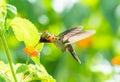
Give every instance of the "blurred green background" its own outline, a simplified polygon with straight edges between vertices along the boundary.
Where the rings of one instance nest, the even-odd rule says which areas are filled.
[[[44,32],[42,31],[47,30],[52,33],[57,35],[58,34],[72,27],[81,25],[84,26],[84,30],[89,29],[96,30],[96,34],[88,39],[81,42],[80,41],[74,44],[73,45],[74,48],[77,54],[81,60],[82,64],[78,64],[72,57],[68,52],[63,53],[53,44],[45,44],[45,45],[41,53],[41,62],[45,67],[49,74],[53,76],[57,81],[58,82],[119,82],[120,80],[120,74],[115,72],[115,66],[111,65],[111,59],[115,56],[119,56],[120,54],[120,0],[7,0],[8,3],[13,5],[16,6],[18,12],[18,16],[29,19],[37,28],[40,32]],[[6,35],[9,47],[11,51],[12,56],[14,63],[25,63],[27,56],[24,52],[23,49],[25,47],[23,43],[22,42],[18,42],[15,37],[12,30],[10,29],[7,33]],[[0,60],[5,61],[3,62],[7,63],[7,60],[4,54],[5,54],[4,50],[3,50],[2,46],[0,46]],[[31,60],[30,63],[34,63]]]

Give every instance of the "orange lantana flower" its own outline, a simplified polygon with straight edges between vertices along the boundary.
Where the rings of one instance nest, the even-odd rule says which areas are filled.
[[[24,52],[28,54],[30,56],[34,56],[32,57],[39,56],[39,54],[38,50],[31,46],[27,46],[29,47],[24,48]]]
[[[83,48],[86,48],[92,44],[93,38],[91,37],[87,37],[89,38],[86,38],[75,43],[80,47]]]
[[[115,56],[117,57],[112,58],[111,63],[114,65],[120,65],[120,56]]]

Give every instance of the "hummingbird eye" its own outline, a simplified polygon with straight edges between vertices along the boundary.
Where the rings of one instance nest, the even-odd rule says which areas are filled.
[[[61,40],[59,37],[58,40]]]

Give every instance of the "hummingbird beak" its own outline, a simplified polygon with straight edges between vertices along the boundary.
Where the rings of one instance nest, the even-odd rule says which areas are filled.
[[[79,58],[76,54],[71,44],[68,44],[67,47],[66,47],[71,54],[77,62],[81,64],[81,62]]]

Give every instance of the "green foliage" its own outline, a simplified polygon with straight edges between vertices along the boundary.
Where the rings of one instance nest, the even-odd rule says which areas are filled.
[[[40,59],[38,51],[41,51],[43,46],[43,44],[38,44],[39,42],[40,36],[37,29],[36,28],[31,22],[26,19],[20,18],[21,17],[16,17],[17,12],[16,7],[9,4],[6,5],[4,1],[0,2],[0,39],[2,43],[5,50],[9,65],[9,66],[5,64],[1,61],[0,64],[1,64],[0,71],[0,81],[13,82],[19,82],[17,81],[24,82],[36,81],[45,82],[56,82],[47,72],[44,67],[40,64]],[[22,41],[25,43],[25,46],[31,49],[31,46],[33,50],[32,50],[35,54],[37,53],[37,57],[32,57],[32,58],[35,63],[35,65],[28,64],[30,65],[23,64],[19,64],[13,65],[13,64],[9,48],[8,47],[5,36],[6,31],[9,31],[8,27],[12,27],[14,33],[17,39],[17,40]],[[28,53],[32,51],[31,50],[29,50],[28,49]],[[15,69],[16,67],[16,73],[15,71],[14,67]],[[37,44],[39,45],[36,45]]]
[[[37,29],[36,28],[29,20],[18,17],[17,17],[13,19],[11,25],[12,28],[16,37],[19,41],[23,41],[25,43],[26,47],[29,46],[27,47],[32,46],[34,46],[32,47],[36,46],[37,43],[39,42],[40,36]],[[40,58],[38,57],[31,57],[33,61],[37,64],[40,64]],[[37,46],[36,49],[40,52],[41,52],[43,45],[43,43],[42,43],[38,45]]]
[[[14,18],[11,24],[11,26],[17,39],[20,41],[24,41],[25,45],[28,46],[35,46],[37,42],[38,44],[40,37],[38,32],[34,25],[26,19],[20,18],[21,17],[17,17],[15,18]]]
[[[119,56],[120,54],[120,4],[120,0],[67,0],[7,0],[8,3],[14,5],[17,9],[17,15],[21,17],[20,19],[24,20],[23,18],[28,21],[29,20],[36,26],[38,31],[42,33],[45,29],[52,33],[57,35],[58,34],[66,30],[75,26],[81,25],[87,30],[91,29],[96,30],[96,33],[92,38],[89,45],[87,47],[83,48],[78,45],[74,44],[72,44],[77,54],[81,60],[81,65],[78,65],[70,55],[67,51],[64,53],[57,48],[52,44],[48,43],[44,45],[40,43],[41,48],[38,49],[39,46],[37,46],[38,51],[40,51],[40,58],[36,57],[32,58],[37,64],[42,63],[45,67],[49,74],[53,76],[57,81],[58,82],[113,82],[117,82],[114,77],[118,76],[118,69],[116,74],[115,72],[118,67],[111,65],[111,61],[114,56]],[[0,0],[0,4],[4,4],[4,6],[0,6],[0,11],[3,10],[1,14],[0,15],[0,25],[3,25],[4,22],[6,22],[6,27],[0,27],[0,29],[4,28],[8,30],[6,34],[7,41],[10,48],[11,48],[12,56],[14,60],[15,63],[21,63],[25,64],[26,58],[26,54],[23,53],[24,44],[24,40],[28,46],[32,43],[30,42],[27,43],[27,38],[23,40],[22,39],[23,43],[18,41],[15,45],[16,38],[13,37],[15,33],[13,35],[14,29],[12,32],[11,29],[13,28],[8,29],[11,25],[11,18],[10,21],[7,17],[6,21],[3,20],[6,15],[8,14],[6,3],[4,3],[4,0]],[[3,49],[2,48],[1,43],[0,45],[0,59],[6,62]],[[37,76],[41,74],[36,75],[34,71],[34,73],[31,73],[37,77],[37,78],[35,78],[30,80],[37,81],[42,81]],[[18,35],[17,39],[18,38],[25,34],[26,37],[26,32],[21,35]],[[39,40],[33,39],[36,40],[32,45],[34,46],[36,42]],[[2,32],[5,32],[5,30],[1,32],[1,30],[0,30],[0,34],[4,34]],[[29,28],[28,24],[27,27],[22,27],[23,28]],[[30,59],[29,63],[33,63]],[[9,78],[5,80],[9,82]],[[30,36],[30,38],[33,38],[33,36]],[[26,74],[30,74],[27,71]],[[21,23],[20,28],[21,28],[22,24]],[[16,23],[16,24],[20,22],[19,21]],[[28,31],[31,29],[27,29]],[[12,45],[14,47],[10,47]],[[2,78],[2,82],[4,78]],[[119,79],[119,77],[116,78]],[[34,40],[29,40],[32,41]]]
[[[17,10],[15,6],[8,4],[6,4],[7,10],[7,14],[6,18],[5,25],[6,30],[8,30],[11,24],[11,22],[13,19],[14,18],[15,18],[17,14]]]
[[[1,0],[0,3],[0,35],[4,33],[4,27],[5,29],[4,25],[6,14],[7,13],[6,8],[6,2],[3,0]]]
[[[15,6],[8,4],[7,5],[7,17],[8,19],[12,19],[16,16],[17,12],[17,10]]]
[[[22,65],[18,67],[16,71],[16,73],[22,73],[23,72],[24,73],[28,68],[28,66],[26,65]]]
[[[48,74],[45,69],[42,65],[38,66],[40,65],[35,65],[31,64],[27,65],[23,64],[17,64],[14,66],[17,70],[16,69],[18,80],[18,81],[23,82],[32,82],[36,81],[41,82],[56,82],[55,79],[54,79],[50,76]],[[0,77],[1,81],[0,79],[1,82],[2,78],[7,82],[13,82],[14,81],[11,75],[11,73],[8,65],[3,63],[4,62],[0,61],[1,66],[0,69]]]

